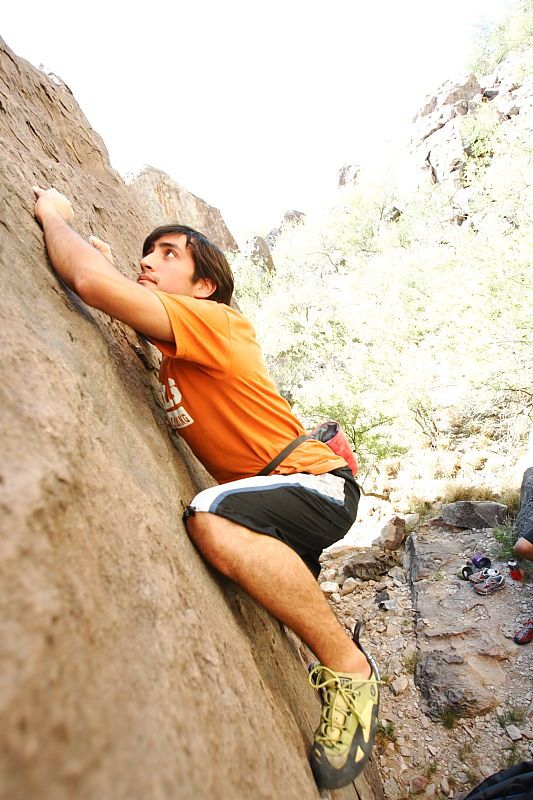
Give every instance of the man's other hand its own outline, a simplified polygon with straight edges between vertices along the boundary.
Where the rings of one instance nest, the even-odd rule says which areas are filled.
[[[90,244],[108,260],[112,264],[114,263],[114,259],[110,247],[107,243],[92,234],[89,238]]]
[[[32,187],[37,199],[35,205],[35,215],[39,223],[43,226],[46,215],[53,214],[61,216],[64,221],[68,223],[74,218],[74,212],[71,204],[68,198],[53,188],[45,190],[37,185]]]

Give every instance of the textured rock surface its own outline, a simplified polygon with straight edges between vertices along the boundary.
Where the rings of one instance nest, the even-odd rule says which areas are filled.
[[[340,168],[338,176],[338,187],[353,186],[356,182],[361,169],[360,165],[354,164],[347,164]]]
[[[522,535],[533,527],[533,467],[529,467],[524,473],[521,488],[519,512],[517,516],[516,525],[517,534]]]
[[[505,522],[507,513],[507,506],[499,503],[488,501],[459,501],[452,503],[443,505],[441,512],[442,518],[446,524],[462,528],[493,528]]]
[[[415,608],[418,616],[417,639],[420,655],[416,668],[415,681],[426,703],[426,713],[435,720],[450,709],[456,716],[469,717],[486,713],[498,705],[505,681],[505,663],[514,660],[518,655],[518,647],[504,637],[500,622],[500,610],[493,597],[483,598],[475,594],[470,583],[457,577],[460,568],[465,562],[465,557],[478,550],[479,533],[460,531],[445,525],[425,525],[407,540],[406,552]],[[506,587],[500,594],[510,590]]]
[[[266,240],[269,247],[273,247],[282,232],[286,230],[288,227],[295,226],[303,222],[306,216],[305,213],[293,209],[285,213],[279,226],[279,227],[273,229],[266,235]]]
[[[413,161],[420,172],[429,175],[430,181],[435,183],[449,180],[458,187],[465,156],[460,129],[457,118],[476,108],[481,98],[481,88],[475,76],[469,75],[457,82],[449,81],[443,84],[435,95],[429,98],[414,120],[414,134],[412,140]]]
[[[404,541],[406,536],[406,521],[401,517],[395,516],[387,522],[381,531],[380,535],[375,543],[380,546],[388,550],[397,550]]]
[[[128,183],[128,190],[144,210],[150,221],[150,228],[165,224],[176,223],[188,225],[203,233],[225,252],[238,249],[237,244],[224,222],[219,210],[211,206],[174,181],[165,173],[152,167],[146,167]]]
[[[188,540],[180,520],[181,507],[208,478],[194,460],[169,436],[157,401],[154,352],[131,330],[88,308],[60,284],[47,264],[41,231],[34,220],[31,183],[53,184],[71,196],[77,211],[75,226],[84,236],[95,233],[111,243],[119,269],[132,276],[144,235],[152,225],[108,162],[105,147],[81,113],[69,91],[12,54],[2,43],[0,50],[0,198],[3,204],[1,338],[3,361],[1,386],[2,420],[0,604],[0,800],[147,800],[319,798],[305,757],[320,710],[294,647],[277,622],[204,564]],[[384,797],[371,766],[356,784],[331,796],[371,800]]]
[[[461,134],[461,118],[476,111],[482,103],[490,102],[496,110],[501,120],[512,120],[519,116],[523,121],[513,135],[526,141],[530,134],[530,119],[533,106],[533,81],[526,51],[518,51],[506,57],[491,74],[479,78],[473,75],[468,75],[456,81],[447,81],[426,102],[414,119],[414,131],[411,142],[412,184],[422,186],[434,183],[445,183],[452,194],[457,189],[461,190],[463,165],[467,159]],[[464,216],[458,216],[456,221],[463,222]],[[520,132],[523,123],[525,129]]]
[[[387,552],[376,546],[367,548],[352,548],[350,553],[343,560],[343,574],[347,577],[352,577],[367,580],[377,580],[397,563],[396,556],[390,551]]]
[[[268,243],[264,237],[259,236],[255,236],[246,244],[245,255],[255,264],[261,268],[264,272],[271,273],[275,272],[275,267]]]

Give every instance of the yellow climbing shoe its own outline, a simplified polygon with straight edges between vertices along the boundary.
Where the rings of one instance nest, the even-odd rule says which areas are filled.
[[[309,679],[312,686],[321,692],[323,704],[320,724],[316,730],[310,756],[311,767],[317,784],[320,788],[339,788],[349,784],[361,773],[371,753],[376,733],[380,682],[377,666],[359,644],[361,624],[357,624],[353,639],[365,655],[371,668],[371,678],[364,678],[361,674],[336,672],[320,664],[311,665]]]

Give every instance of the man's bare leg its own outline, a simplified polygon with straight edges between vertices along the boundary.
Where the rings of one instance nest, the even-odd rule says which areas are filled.
[[[275,617],[295,631],[311,649],[323,665],[340,672],[362,673],[369,678],[370,669],[367,659],[346,634],[337,620],[311,572],[297,554],[282,542],[267,535],[257,533],[237,524],[208,512],[198,512],[187,519],[187,530],[192,540],[204,556],[213,566],[240,586]]]
[[[519,557],[527,559],[533,561],[533,543],[527,539],[523,537],[519,537],[514,547],[514,551]]]

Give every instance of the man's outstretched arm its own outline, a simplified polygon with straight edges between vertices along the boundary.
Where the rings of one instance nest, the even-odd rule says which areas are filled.
[[[174,337],[167,313],[158,297],[145,287],[127,278],[114,268],[107,258],[69,227],[68,223],[73,219],[74,214],[69,199],[54,189],[45,190],[34,186],[36,197],[35,214],[44,231],[46,246],[50,261],[60,277],[84,302],[126,323],[142,334],[164,341],[173,341]]]

